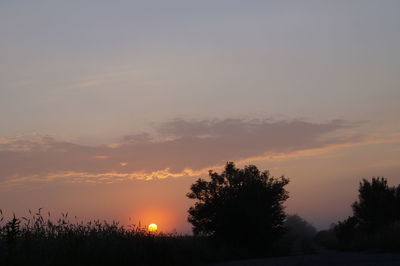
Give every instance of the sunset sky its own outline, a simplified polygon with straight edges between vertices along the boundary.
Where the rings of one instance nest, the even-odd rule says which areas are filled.
[[[97,0],[75,1],[40,0],[34,1],[0,1],[0,207],[8,216],[15,212],[19,217],[27,214],[29,209],[43,208],[56,216],[67,211],[83,220],[96,218],[146,224],[153,222],[163,231],[190,232],[190,225],[186,221],[188,207],[194,203],[185,197],[192,183],[199,177],[207,178],[209,169],[220,171],[227,161],[234,161],[239,166],[254,164],[276,176],[284,175],[290,179],[287,212],[298,214],[321,229],[351,214],[350,204],[357,198],[358,183],[363,178],[384,175],[392,186],[400,182],[400,0],[267,1],[251,0],[245,1],[233,0],[105,1]]]

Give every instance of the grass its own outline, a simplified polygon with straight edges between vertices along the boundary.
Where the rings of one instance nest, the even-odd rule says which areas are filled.
[[[68,218],[68,213],[64,214],[55,222],[50,219],[50,214],[43,215],[40,210],[35,213],[29,212],[29,216],[18,218],[14,217],[7,221],[4,221],[0,210],[0,265],[132,265],[198,265],[213,262],[247,258],[255,255],[249,250],[218,244],[205,237],[199,237],[174,234],[150,233],[143,228],[133,225],[122,227],[117,221],[110,222],[96,220],[87,222],[73,222]],[[276,245],[276,249],[266,251],[264,255],[284,255],[290,244],[283,241]]]

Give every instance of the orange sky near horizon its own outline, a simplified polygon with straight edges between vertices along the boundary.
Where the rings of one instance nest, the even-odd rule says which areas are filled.
[[[16,211],[17,215],[24,216],[29,208],[33,210],[42,207],[45,212],[50,211],[55,216],[62,212],[69,212],[71,216],[76,215],[80,219],[87,220],[95,218],[110,220],[118,220],[123,224],[140,224],[144,227],[151,223],[157,223],[160,232],[167,232],[190,233],[190,226],[186,221],[188,207],[194,202],[185,197],[191,185],[198,177],[194,175],[171,178],[144,180],[125,180],[113,182],[88,183],[84,181],[69,183],[62,179],[56,179],[44,182],[32,182],[27,186],[26,180],[9,187],[0,187],[1,193],[0,200],[4,206],[12,206],[12,208],[3,208],[7,216]],[[400,161],[394,160],[400,151],[400,141],[378,141],[355,145],[346,145],[328,148],[317,151],[310,150],[287,156],[267,157],[269,159],[246,160],[242,163],[238,163],[238,167],[253,163],[263,170],[270,170],[275,177],[283,174],[291,180],[287,188],[291,196],[286,204],[288,213],[297,213],[319,228],[327,228],[330,224],[346,217],[351,213],[350,205],[356,199],[359,180],[363,178],[370,178],[374,176],[384,176],[388,178],[390,184],[400,184],[400,176],[396,174],[400,169]],[[209,176],[205,173],[200,175],[203,179]],[[213,168],[220,173],[222,164],[220,168]],[[53,199],[48,201],[48,194]],[[21,200],[15,202],[15,197]]]

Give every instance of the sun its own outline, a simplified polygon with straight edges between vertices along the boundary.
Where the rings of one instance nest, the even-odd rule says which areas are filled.
[[[148,227],[148,231],[151,232],[155,232],[159,229],[158,228],[157,224],[151,223],[153,224],[149,224]]]

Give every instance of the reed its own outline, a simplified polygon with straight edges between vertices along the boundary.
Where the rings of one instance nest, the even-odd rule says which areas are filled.
[[[6,221],[0,209],[0,265],[101,265],[196,265],[213,262],[251,257],[252,253],[244,249],[239,249],[218,244],[206,237],[186,235],[157,233],[151,233],[139,225],[122,226],[116,221],[111,222],[96,220],[86,222],[80,221],[75,217],[71,220],[68,213],[62,213],[60,218],[53,220],[50,213],[44,214],[41,208],[36,212],[29,211],[29,215],[19,218],[14,215]]]

